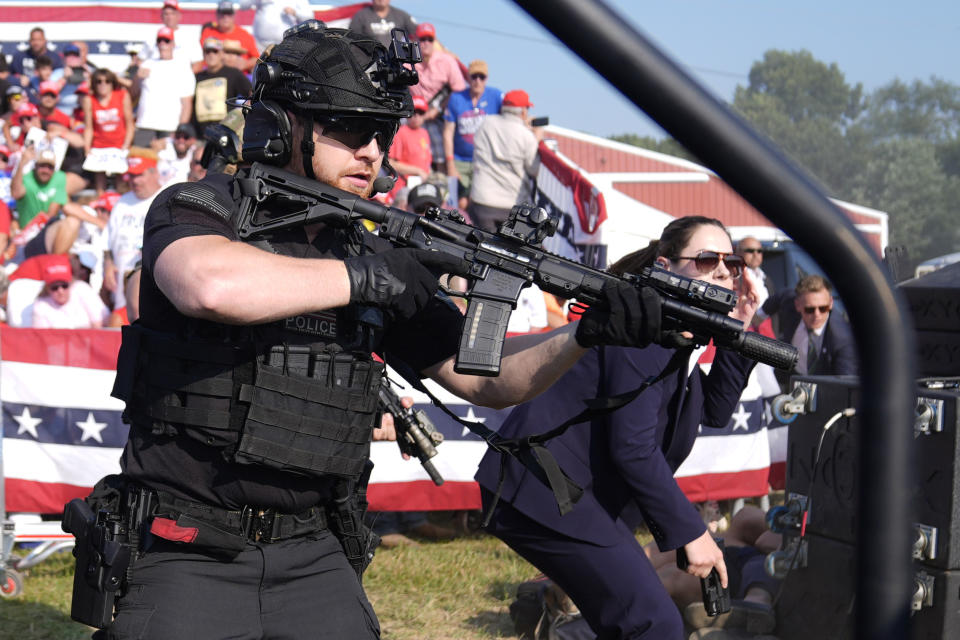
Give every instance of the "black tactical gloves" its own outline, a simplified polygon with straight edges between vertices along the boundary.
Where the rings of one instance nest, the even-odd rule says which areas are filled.
[[[352,303],[367,304],[383,308],[391,312],[395,319],[404,320],[413,316],[431,300],[438,288],[438,275],[446,273],[465,274],[465,263],[460,259],[435,251],[401,248],[378,253],[348,258],[344,260],[350,284],[350,299]]]
[[[585,311],[576,330],[575,338],[580,346],[587,348],[599,345],[642,347],[652,342],[660,342],[661,334],[661,296],[651,287],[636,288],[623,280],[606,284],[603,291],[606,300],[604,304],[594,305]]]

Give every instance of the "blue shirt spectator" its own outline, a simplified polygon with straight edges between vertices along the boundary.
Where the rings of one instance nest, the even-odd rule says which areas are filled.
[[[62,69],[63,63],[59,55],[48,46],[44,31],[41,27],[35,27],[30,31],[29,45],[27,49],[15,53],[10,65],[11,73],[22,77],[31,78],[35,75],[35,61],[38,56],[47,55],[51,60],[53,69]]]

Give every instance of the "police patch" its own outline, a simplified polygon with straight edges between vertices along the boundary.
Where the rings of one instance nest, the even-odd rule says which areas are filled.
[[[326,338],[337,338],[337,313],[328,311],[309,314],[303,314],[285,319],[284,324],[285,329],[291,331],[302,334],[309,335],[318,336]]]

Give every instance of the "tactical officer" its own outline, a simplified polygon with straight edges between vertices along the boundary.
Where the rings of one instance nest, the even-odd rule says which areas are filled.
[[[360,584],[357,570],[370,556],[369,542],[344,506],[352,503],[368,457],[383,366],[370,354],[400,361],[472,403],[495,407],[514,405],[544,390],[586,351],[580,344],[644,344],[657,336],[660,304],[628,287],[610,288],[608,305],[589,311],[579,325],[508,341],[499,378],[460,376],[452,369],[463,317],[437,291],[437,275],[461,268],[429,252],[394,248],[356,225],[344,229],[314,224],[265,233],[255,244],[240,242],[233,223],[241,196],[250,191],[242,170],[235,176],[218,174],[167,189],[157,197],[145,221],[139,324],[124,331],[115,394],[124,398],[131,430],[122,458],[123,475],[98,485],[97,497],[119,490],[121,510],[134,510],[144,525],[107,634],[109,638],[379,638],[379,625]],[[376,40],[311,21],[288,31],[283,41],[262,56],[247,111],[243,147],[244,160],[267,163],[364,197],[370,196],[400,119],[413,113],[403,65]]]

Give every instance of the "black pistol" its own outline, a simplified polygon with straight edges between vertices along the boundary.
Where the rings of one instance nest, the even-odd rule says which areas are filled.
[[[719,574],[714,567],[707,578],[700,578],[703,603],[708,616],[713,617],[731,611],[731,601],[729,589],[722,587]],[[685,570],[689,567],[689,562],[684,547],[676,548],[676,562],[678,569]],[[724,547],[723,538],[713,538],[722,552]]]

